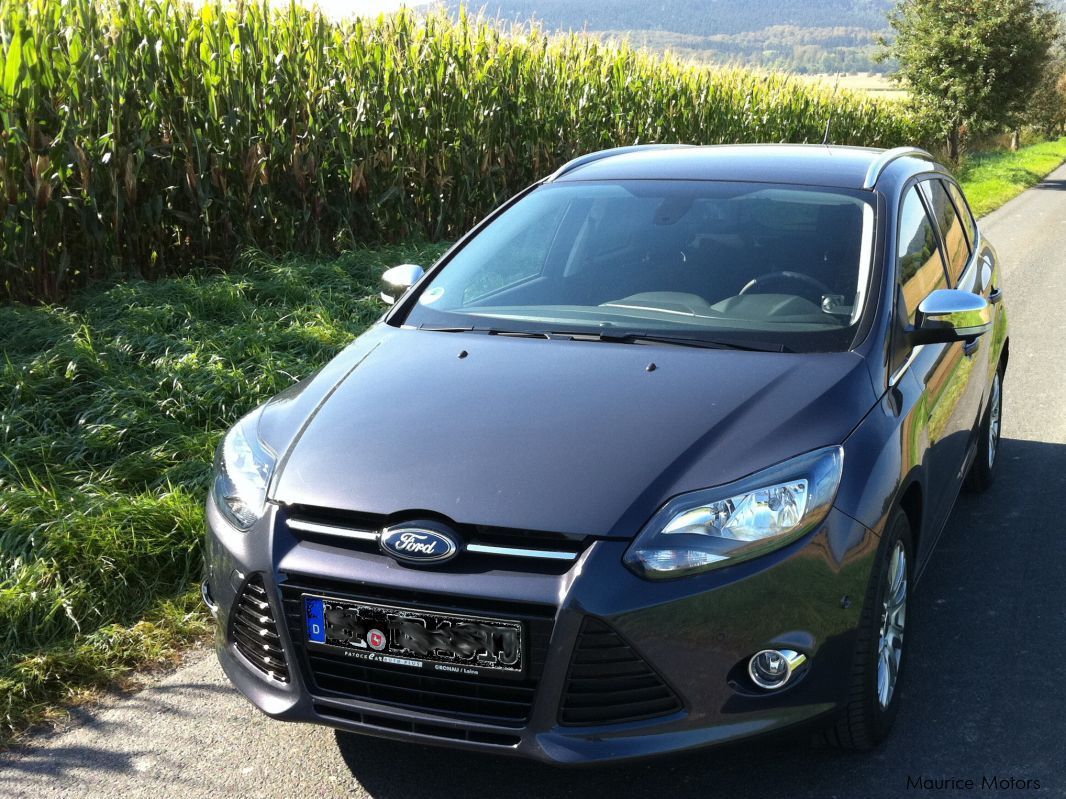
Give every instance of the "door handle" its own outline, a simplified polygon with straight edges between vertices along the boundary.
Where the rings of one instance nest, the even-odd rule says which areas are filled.
[[[978,351],[980,342],[979,338],[975,337],[964,342],[963,351],[964,355],[971,358]]]

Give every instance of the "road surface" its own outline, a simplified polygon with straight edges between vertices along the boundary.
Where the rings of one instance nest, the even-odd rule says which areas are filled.
[[[193,654],[186,665],[143,692],[79,712],[63,731],[33,738],[23,748],[0,756],[0,796],[7,797],[369,797],[399,799],[426,797],[613,797],[659,795],[683,797],[840,797],[848,799],[913,795],[1066,796],[1066,490],[1066,167],[987,218],[982,225],[1003,256],[1012,335],[1000,472],[993,490],[979,497],[964,494],[914,597],[908,633],[912,650],[903,704],[893,736],[877,752],[859,755],[809,747],[805,742],[763,744],[690,754],[643,764],[565,771],[513,760],[398,744],[272,721],[257,712],[226,683],[211,653]],[[914,786],[914,780],[976,780],[973,790]],[[1013,781],[982,788],[983,778]]]

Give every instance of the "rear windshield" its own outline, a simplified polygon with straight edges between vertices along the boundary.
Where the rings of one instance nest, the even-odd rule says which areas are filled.
[[[852,343],[869,288],[875,213],[868,193],[790,185],[688,181],[622,181],[618,182],[566,182],[539,187],[494,220],[456,253],[422,290],[404,323],[411,326],[487,328],[517,332],[609,332],[613,335],[654,334],[727,343],[749,341],[800,351],[845,350]]]

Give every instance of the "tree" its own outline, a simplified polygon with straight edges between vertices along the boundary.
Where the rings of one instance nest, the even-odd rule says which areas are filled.
[[[1052,46],[1058,34],[1058,16],[1038,0],[902,0],[888,18],[896,37],[890,42],[883,41],[882,57],[896,59],[900,65],[896,77],[937,125],[947,145],[948,157],[956,161],[963,132],[991,132],[1015,128],[1026,118],[1030,99],[1043,79]]]
[[[1066,128],[1066,40],[1060,35],[1045,66],[1041,80],[1034,93],[1029,107],[1028,122],[1048,136],[1061,135]]]

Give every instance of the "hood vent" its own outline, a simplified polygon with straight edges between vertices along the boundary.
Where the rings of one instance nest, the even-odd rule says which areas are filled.
[[[247,579],[236,599],[230,617],[230,638],[236,649],[254,666],[269,677],[283,683],[289,682],[289,671],[273,614],[261,574],[254,574]]]
[[[600,620],[585,618],[573,654],[560,710],[560,724],[570,726],[591,726],[636,721],[675,713],[683,709],[680,700],[645,660],[612,628]]]

